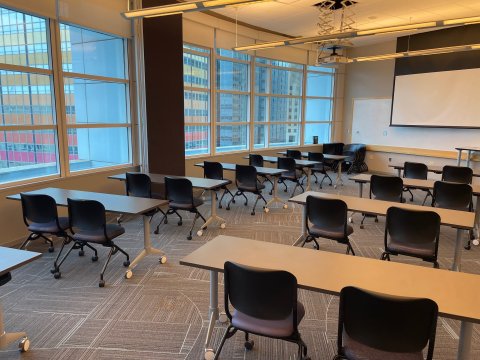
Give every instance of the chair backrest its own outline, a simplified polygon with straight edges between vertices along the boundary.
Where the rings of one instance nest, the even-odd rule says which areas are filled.
[[[189,179],[183,178],[165,177],[165,184],[166,198],[171,202],[183,204],[193,204],[193,187],[191,182]]]
[[[340,155],[344,152],[343,151],[344,143],[324,143],[322,152],[325,154]]]
[[[297,150],[287,149],[286,152],[286,157],[289,157],[297,160],[301,160],[302,159],[302,155],[301,151]]]
[[[306,211],[308,220],[313,224],[318,227],[326,230],[343,228],[345,236],[347,236],[346,230],[347,230],[348,207],[344,201],[337,199],[326,199],[313,196],[307,196],[306,203]]]
[[[428,345],[427,360],[433,359],[433,354],[438,313],[438,305],[431,299],[396,297],[369,292],[351,286],[341,289],[340,297],[338,341],[339,353],[342,353],[342,340],[345,335],[360,343],[377,350],[398,353],[412,353],[421,352]]]
[[[295,332],[297,328],[297,281],[294,275],[286,271],[255,268],[233,263],[227,261],[224,265],[225,308],[227,312],[227,316],[231,319],[229,308],[229,302],[237,310],[252,317],[265,320],[282,320],[293,314],[293,328]]]
[[[223,168],[222,164],[218,162],[214,162],[204,161],[204,177],[210,179],[219,180],[223,180]]]
[[[57,205],[55,201],[51,196],[43,194],[32,194],[20,193],[21,199],[23,218],[28,227],[28,222],[41,223],[47,223],[52,222],[58,220]]]
[[[250,154],[249,157],[249,165],[259,167],[264,167],[264,160],[262,155],[256,154]]]
[[[471,211],[472,207],[472,187],[468,184],[451,182],[437,181],[434,183],[433,196],[433,205],[436,207],[464,211]]]
[[[151,198],[152,193],[151,192],[151,180],[148,175],[143,173],[139,173],[127,172],[126,175],[126,194],[129,196],[139,197],[146,198]]]
[[[380,200],[399,202],[402,202],[403,192],[403,180],[399,177],[389,176],[371,175],[370,192],[370,198],[374,198]]]
[[[76,232],[79,231],[92,231],[106,228],[106,219],[105,208],[103,204],[95,200],[69,199],[67,199],[68,205],[68,209],[70,228]]]
[[[422,211],[412,210],[395,207],[390,207],[387,211],[385,231],[385,247],[387,248],[388,237],[396,243],[400,243],[413,245],[429,244],[436,243],[435,250],[435,254],[437,254],[441,220],[439,215],[435,212],[431,211]]]
[[[308,152],[308,160],[310,161],[314,161],[323,162],[324,158],[324,157],[323,153],[315,152]]]
[[[257,171],[255,167],[250,165],[238,165],[237,163],[236,167],[235,178],[237,187],[241,186],[246,187],[257,187]]]
[[[283,169],[288,171],[285,172],[281,175],[296,176],[296,163],[294,158],[286,157],[280,157],[278,158],[277,167],[279,169]]]
[[[404,165],[404,169],[403,176],[404,178],[417,179],[427,179],[428,175],[428,168],[426,164],[415,162],[405,162]]]
[[[449,165],[443,167],[442,172],[442,181],[454,182],[468,184],[472,184],[473,171],[470,167],[454,166],[447,166]]]

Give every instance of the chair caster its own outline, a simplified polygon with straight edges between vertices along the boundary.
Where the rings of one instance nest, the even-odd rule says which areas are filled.
[[[28,351],[30,347],[30,339],[29,341],[28,337],[23,337],[18,346],[19,347],[19,351],[23,353]]]
[[[80,257],[84,256],[85,254],[84,250],[80,250],[78,254]]]
[[[179,226],[180,226],[184,223],[181,221],[180,221],[176,224]]]
[[[154,230],[154,234],[159,234],[159,230],[155,229],[157,230]]]
[[[129,279],[133,277],[133,274],[132,269],[131,271],[130,269],[126,271],[124,276],[125,276],[126,279]]]
[[[232,203],[236,204],[234,203],[236,202],[235,199],[232,199]]]
[[[247,200],[244,204],[244,206],[247,206],[248,205],[248,201]]]
[[[51,269],[50,270],[51,274],[53,274],[59,270],[55,267]]]
[[[264,207],[264,211],[265,213],[269,213],[270,209],[268,207]]]
[[[164,224],[168,224],[168,219],[166,218],[165,217]]]
[[[105,285],[105,281],[104,280],[100,280],[99,283],[99,287],[103,288]]]
[[[203,231],[202,230],[198,230],[197,232],[197,236],[201,237],[203,235]]]
[[[215,356],[215,353],[213,349],[207,349],[205,350],[204,359],[207,360],[214,360]]]
[[[252,211],[251,214],[252,216],[255,215],[255,211]]]
[[[222,223],[220,226],[221,229],[225,229],[226,227],[226,223]]]
[[[364,224],[360,225],[360,229],[364,229],[364,225],[362,225]]]
[[[126,267],[130,266],[130,262],[131,261],[127,260],[123,262],[123,266]]]
[[[471,245],[469,244],[463,247],[465,248],[463,249],[467,250],[471,250]]]
[[[48,248],[48,252],[51,253],[55,252],[54,251],[54,247],[52,246],[51,246]]]
[[[230,210],[230,207],[228,206],[227,205],[226,210]]]
[[[165,256],[161,256],[159,259],[160,264],[165,264],[167,261],[167,257]]]
[[[224,208],[223,207],[221,204],[217,207],[220,209]]]
[[[480,240],[478,239],[473,239],[472,242],[473,245],[478,246],[480,244]]]
[[[348,220],[349,223],[353,223],[353,218],[351,217],[349,217]]]
[[[271,190],[269,193],[269,195],[272,195],[273,194]]]
[[[283,204],[283,209],[288,209],[288,204]]]
[[[378,218],[375,218],[374,222],[375,221],[377,224],[378,222]]]
[[[246,350],[252,350],[254,346],[254,341],[252,340],[247,340],[249,341],[245,341],[244,346]]]
[[[187,235],[187,240],[192,240],[192,236],[190,234],[188,237]]]
[[[95,262],[98,261],[98,256],[94,256],[96,255],[92,256],[91,260],[93,261],[91,262]]]
[[[61,273],[58,271],[57,270],[54,274],[54,278],[56,279],[60,279],[61,277]]]
[[[288,190],[286,189],[284,190],[285,194]]]

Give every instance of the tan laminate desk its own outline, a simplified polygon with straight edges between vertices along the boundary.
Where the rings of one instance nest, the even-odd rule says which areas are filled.
[[[210,271],[210,324],[205,347],[206,353],[214,351],[209,347],[214,323],[219,318],[218,295],[218,273],[223,271],[224,262],[231,261],[250,266],[272,269],[282,269],[290,272],[296,276],[299,288],[337,296],[344,286],[353,286],[385,294],[410,297],[423,297],[432,299],[438,303],[440,316],[462,321],[458,354],[457,359],[464,360],[469,359],[473,323],[480,323],[480,276],[476,275],[372,259],[295,247],[272,243],[225,236],[218,236],[181,260],[180,264]]]
[[[427,165],[428,169],[428,172],[431,172],[437,174],[442,174],[443,170],[443,166]],[[400,177],[402,176],[401,171],[405,170],[404,169],[404,164],[389,164],[388,166],[397,170],[399,178]],[[480,177],[480,173],[474,172],[473,175],[475,177]]]
[[[466,164],[467,167],[471,166],[470,165],[470,160],[472,152],[480,152],[480,147],[466,146],[468,147],[458,147],[454,148],[458,151],[457,165],[460,166],[462,159],[462,152],[463,150],[467,151]]]
[[[456,228],[457,234],[454,259],[451,270],[460,271],[462,250],[463,249],[462,234],[465,230],[471,230],[474,225],[475,213],[438,208],[428,208],[418,205],[385,201],[372,199],[310,191],[296,196],[288,201],[302,205],[306,205],[306,199],[309,195],[323,198],[343,200],[347,204],[348,210],[358,212],[382,216],[386,215],[388,208],[393,206],[408,209],[420,211],[430,210],[435,212],[441,217],[441,224]],[[306,224],[307,220],[306,206],[303,206],[302,221],[302,234],[294,244],[294,246],[300,243],[307,234]]]

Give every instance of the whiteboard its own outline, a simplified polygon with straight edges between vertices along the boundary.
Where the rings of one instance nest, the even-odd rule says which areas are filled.
[[[455,146],[480,146],[480,129],[434,128],[410,127],[390,127],[391,103],[391,98],[353,98],[353,105],[352,128],[352,143],[362,143],[370,145],[379,145],[403,147],[438,150],[447,150],[454,151]]]

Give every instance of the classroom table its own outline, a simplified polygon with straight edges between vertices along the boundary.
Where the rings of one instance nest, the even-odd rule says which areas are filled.
[[[264,211],[268,213],[270,205],[276,203],[281,203],[283,208],[288,208],[288,204],[282,199],[278,195],[277,180],[280,175],[287,170],[265,167],[255,167],[257,171],[257,174],[268,176],[271,176],[273,180],[272,198],[265,204]],[[221,163],[224,170],[231,171],[236,171],[236,164],[232,163]],[[202,162],[200,163],[196,163],[195,166],[204,168],[204,163]]]
[[[477,197],[477,200],[475,208],[475,223],[474,232],[475,238],[473,241],[474,246],[479,244],[480,230],[479,232],[480,226],[480,185],[475,184],[471,184],[473,195]],[[406,178],[402,178],[403,182],[403,186],[406,188],[414,188],[424,190],[433,190],[434,184],[436,180],[414,179]],[[371,174],[358,174],[349,178],[359,184],[359,197],[363,197],[363,185],[370,182]]]
[[[130,264],[124,276],[128,279],[133,276],[133,269],[142,259],[148,255],[160,255],[160,261],[163,265],[167,260],[165,253],[161,250],[153,247],[151,242],[150,229],[150,217],[144,214],[154,209],[169,203],[165,200],[132,197],[123,195],[110,194],[86,191],[64,189],[58,188],[45,188],[26,192],[28,194],[43,194],[51,196],[56,202],[57,206],[68,207],[67,198],[78,199],[96,200],[103,204],[107,212],[132,215],[143,215],[144,235],[144,248],[135,258]],[[16,200],[20,200],[20,194],[8,195],[6,199]]]
[[[470,160],[472,152],[480,152],[480,147],[476,147],[468,146],[466,147],[458,147],[454,148],[458,151],[457,164],[459,166],[460,166],[462,159],[462,151],[467,151],[466,164],[467,167],[471,166],[470,165]]]
[[[374,259],[295,247],[285,245],[226,236],[218,236],[182,259],[180,264],[210,271],[210,304],[209,311],[210,319],[205,346],[205,359],[212,359],[215,353],[210,343],[215,322],[219,317],[218,292],[218,273],[222,273],[226,260],[249,266],[270,269],[279,269],[288,271],[296,277],[299,288],[320,293],[338,296],[343,287],[354,286],[371,291],[389,295],[432,299],[437,303],[440,316],[461,321],[461,327],[457,359],[462,360],[470,359],[471,343],[473,328],[473,323],[480,323],[480,291],[480,276],[472,274],[449,271],[393,262],[382,261]]]
[[[323,154],[324,158],[324,159],[338,161],[337,172],[337,176],[334,187],[335,189],[339,183],[340,184],[343,185],[342,174],[342,163],[350,156],[344,155],[327,154]],[[302,152],[301,154],[303,158],[308,158],[308,152]],[[280,151],[276,153],[278,154],[286,156],[287,152],[285,151]]]
[[[40,253],[30,251],[14,249],[6,247],[0,247],[0,277],[24,265],[37,259],[43,255]],[[29,345],[29,341],[25,332],[5,333],[3,309],[0,303],[0,349],[3,349],[13,342],[21,338],[23,338],[19,345],[20,351],[28,351]]]
[[[427,165],[428,169],[428,172],[431,172],[437,174],[442,174],[443,170],[443,166]],[[404,164],[389,164],[388,166],[397,170],[397,173],[399,177],[402,177],[402,173],[401,173],[404,169]],[[480,173],[476,172],[473,172],[473,176],[476,177],[480,177]]]
[[[307,235],[307,229],[306,199],[309,195],[329,199],[337,199],[342,200],[347,204],[348,210],[380,216],[386,216],[387,210],[392,206],[410,210],[425,211],[426,207],[418,205],[385,201],[373,199],[317,192],[310,191],[296,196],[288,200],[291,202],[303,205],[302,222],[302,235],[295,241],[294,246],[299,244]],[[475,214],[469,212],[438,208],[428,208],[429,211],[435,212],[440,216],[442,225],[453,227],[457,230],[455,251],[452,271],[460,271],[463,245],[462,240],[462,233],[466,230],[470,230],[474,227]]]
[[[187,179],[191,181],[193,187],[205,190],[209,190],[211,195],[211,213],[206,221],[197,232],[198,237],[203,235],[203,230],[214,221],[218,221],[223,230],[226,226],[226,222],[224,219],[217,215],[216,200],[216,192],[220,187],[228,185],[231,182],[228,180],[218,180],[203,178],[193,177],[177,176],[160,174],[150,173],[146,173],[150,178],[152,183],[163,184],[165,181],[165,177],[179,178],[183,178]],[[126,181],[126,173],[109,176],[108,178],[122,181]]]

